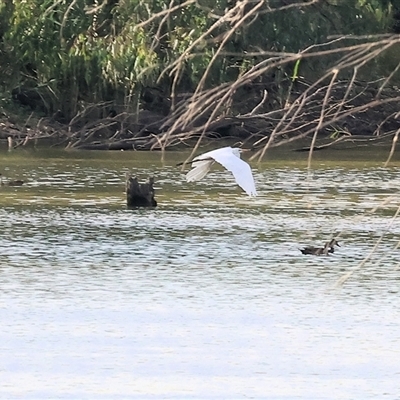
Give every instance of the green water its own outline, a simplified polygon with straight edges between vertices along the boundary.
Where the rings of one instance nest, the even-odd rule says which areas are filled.
[[[174,165],[189,153],[167,152],[161,160],[161,153],[121,152],[78,152],[19,150],[0,154],[0,170],[7,179],[25,179],[23,187],[0,187],[0,319],[0,398],[265,398],[332,399],[396,397],[399,393],[400,319],[399,305],[400,225],[395,215],[399,205],[400,163],[395,157],[388,168],[383,166],[388,154],[387,150],[316,153],[310,172],[307,168],[307,154],[279,151],[260,164],[251,163],[259,196],[252,199],[241,191],[227,172],[217,166],[201,182],[186,183],[184,173]],[[157,209],[126,210],[124,187],[127,170],[140,178],[155,177]],[[322,245],[335,235],[342,246],[330,257],[303,256],[298,249],[306,245]],[[334,286],[348,271],[354,271],[342,288]]]

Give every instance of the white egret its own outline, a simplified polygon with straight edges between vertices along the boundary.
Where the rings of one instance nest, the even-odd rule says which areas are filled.
[[[220,164],[232,173],[238,185],[250,196],[257,196],[254,180],[250,166],[244,161],[240,159],[240,153],[245,150],[238,148],[225,147],[218,149],[203,154],[196,157],[191,161],[192,169],[187,173],[186,178],[187,182],[197,181],[203,178],[209,171],[214,162],[218,162]]]

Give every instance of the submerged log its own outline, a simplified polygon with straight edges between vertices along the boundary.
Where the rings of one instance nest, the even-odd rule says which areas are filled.
[[[155,191],[153,187],[154,181],[154,177],[149,177],[148,182],[146,183],[139,183],[137,177],[132,177],[128,172],[126,175],[126,184],[127,204],[128,208],[143,207],[156,207],[157,203],[154,197]]]

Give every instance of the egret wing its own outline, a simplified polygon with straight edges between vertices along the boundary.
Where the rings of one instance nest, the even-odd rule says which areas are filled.
[[[191,182],[201,180],[209,171],[215,159],[215,155],[222,154],[226,152],[231,153],[231,147],[226,147],[224,148],[218,149],[207,152],[196,157],[192,161],[192,169],[187,173],[186,178],[187,182]]]
[[[254,180],[251,169],[249,164],[242,160],[231,152],[224,151],[219,153],[217,149],[213,155],[212,155],[214,159],[232,173],[238,185],[250,196],[257,196]]]
[[[190,182],[197,181],[201,179],[208,173],[210,169],[212,164],[214,163],[214,159],[213,158],[209,158],[205,159],[204,160],[195,158],[192,162],[192,169],[187,173],[186,178],[187,182]]]
[[[228,156],[232,154],[232,148],[228,146],[229,147],[225,147],[213,150],[200,155],[195,157],[193,160],[194,161],[202,160],[211,158],[216,160],[216,157],[219,157],[224,155]]]

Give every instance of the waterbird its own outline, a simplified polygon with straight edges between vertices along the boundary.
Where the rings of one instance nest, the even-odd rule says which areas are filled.
[[[5,182],[3,180],[3,176],[0,172],[0,186],[21,186],[25,183],[24,182],[23,180],[9,180]]]
[[[257,192],[255,186],[253,175],[249,164],[240,159],[240,154],[245,151],[250,151],[246,149],[228,147],[224,147],[200,155],[194,158],[191,162],[192,169],[187,173],[186,178],[187,182],[192,182],[201,180],[209,171],[212,165],[216,162],[220,164],[233,174],[237,184],[250,196],[256,196]],[[182,165],[182,163],[176,165]]]
[[[304,249],[298,249],[303,253],[301,254],[307,255],[311,254],[312,255],[329,255],[329,253],[334,253],[334,246],[336,246],[341,247],[336,239],[332,239],[331,241],[327,242],[326,243],[324,247],[317,247],[309,246],[302,248]]]

